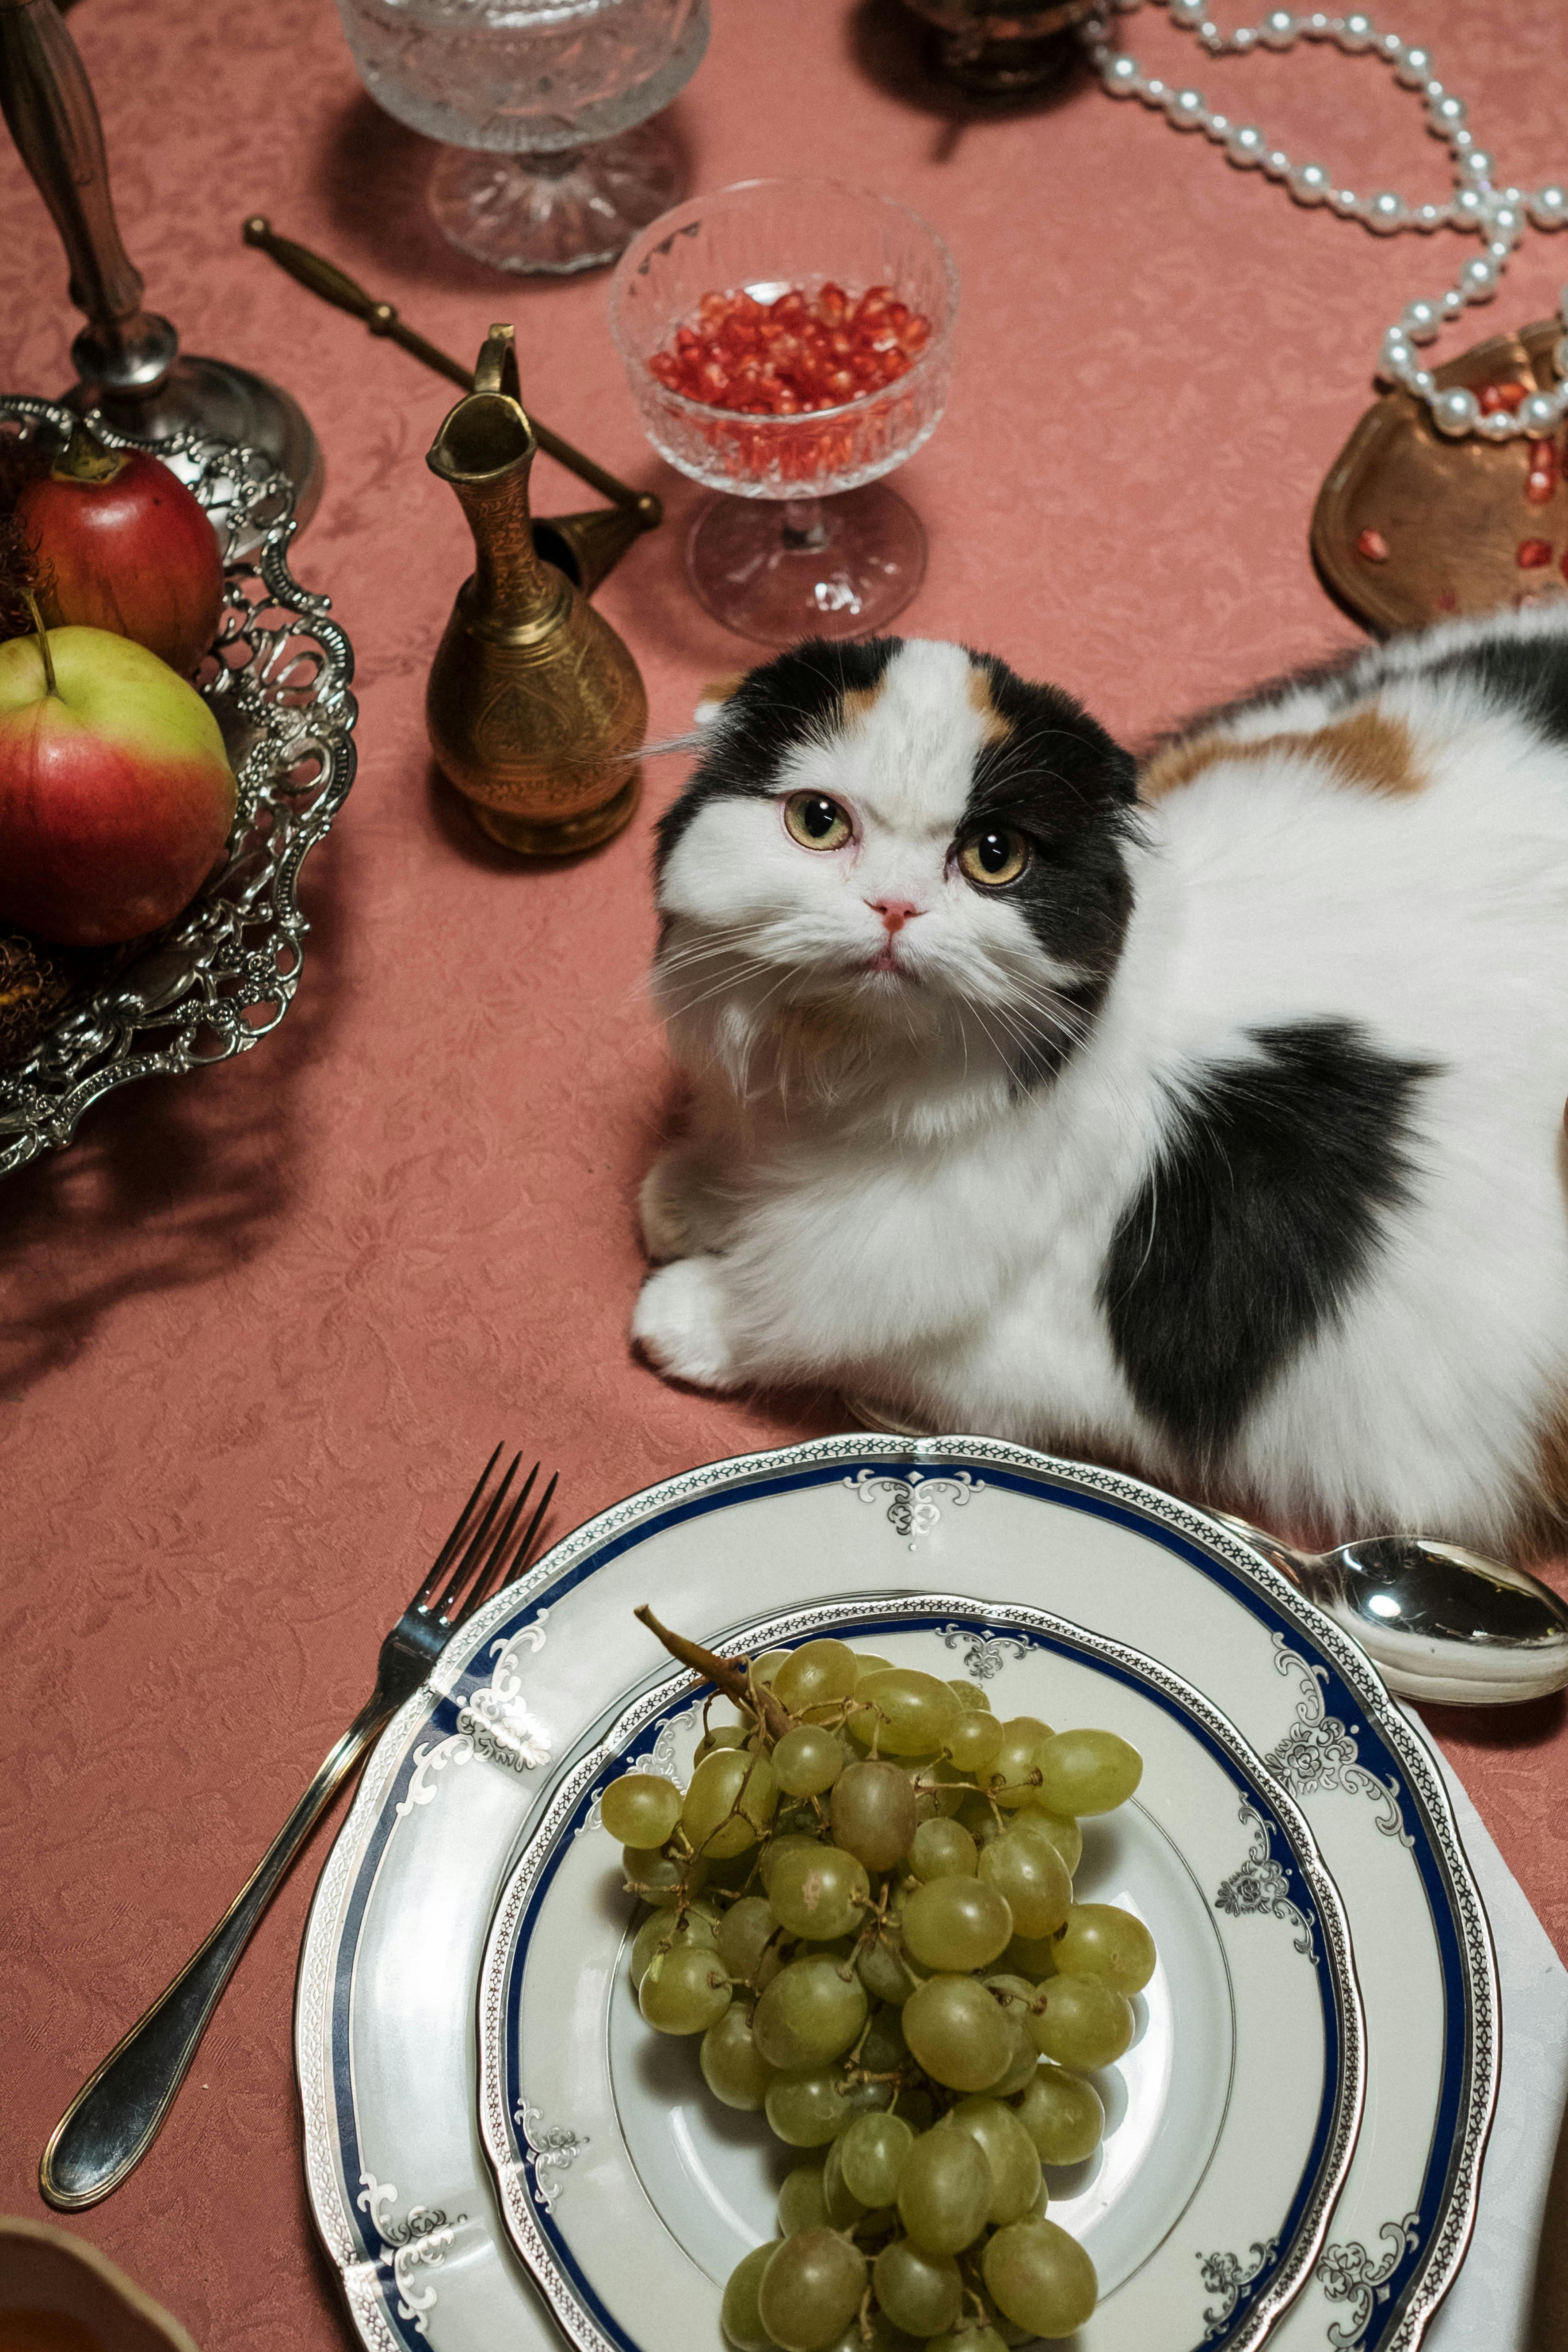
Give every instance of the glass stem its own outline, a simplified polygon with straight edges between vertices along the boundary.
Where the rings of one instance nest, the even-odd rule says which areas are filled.
[[[829,544],[831,535],[824,512],[823,501],[818,498],[784,500],[782,517],[782,539],[785,550],[819,551]]]
[[[563,179],[576,170],[583,160],[584,151],[582,147],[563,149],[521,151],[515,159],[527,174],[548,181]]]

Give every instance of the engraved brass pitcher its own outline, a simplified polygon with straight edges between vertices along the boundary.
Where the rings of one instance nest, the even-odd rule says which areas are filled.
[[[485,832],[509,848],[531,856],[561,856],[593,847],[616,833],[633,814],[641,784],[634,756],[646,733],[647,708],[643,682],[629,650],[575,586],[534,551],[527,485],[537,443],[521,402],[511,326],[492,326],[475,372],[474,389],[447,415],[426,462],[458,496],[473,534],[478,562],[458,593],[428,678],[426,718],[435,757]]]

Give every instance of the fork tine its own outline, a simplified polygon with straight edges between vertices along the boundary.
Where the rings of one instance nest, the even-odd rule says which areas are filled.
[[[466,1534],[471,1514],[489,1479],[502,1449],[501,1444],[498,1444],[463,1508],[458,1520],[437,1559],[426,1574],[409,1607],[416,1608],[426,1603]]]
[[[484,1549],[496,1518],[505,1501],[521,1462],[520,1451],[513,1458],[472,1539],[452,1571],[450,1579],[437,1601],[432,1604],[437,1621],[444,1623],[450,1622],[450,1612],[458,1596],[468,1583],[475,1564]]]
[[[516,1580],[525,1570],[532,1543],[557,1486],[560,1473],[554,1473],[552,1476],[531,1519],[528,1527],[515,1551],[511,1564],[502,1582],[508,1585]]]
[[[536,1462],[530,1473],[495,1540],[480,1566],[458,1613],[457,1622],[464,1622],[498,1587],[500,1579],[499,1571],[506,1558],[512,1533],[526,1505],[542,1466]]]

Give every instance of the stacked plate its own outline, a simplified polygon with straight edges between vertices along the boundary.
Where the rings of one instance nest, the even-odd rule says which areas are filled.
[[[1300,2352],[1402,2352],[1417,2342],[1464,2256],[1497,2083],[1497,1986],[1489,1931],[1432,1755],[1358,1649],[1239,1538],[1198,1511],[1130,1480],[986,1440],[880,1441],[857,1435],[712,1465],[647,1490],[584,1527],[478,1617],[382,1740],[321,1880],[302,1953],[295,2028],[309,2187],[317,2221],[366,2346],[519,2352],[719,2352],[721,2283],[743,2252],[773,2233],[775,2189],[792,2153],[706,2095],[690,2047],[646,2030],[626,1981],[630,1910],[596,1806],[606,1780],[630,1765],[687,1778],[705,1690],[632,1617],[644,1600],[695,1641],[741,1654],[832,1633],[900,1662],[983,1683],[997,1712],[1116,1729],[1146,1758],[1138,1798],[1087,1829],[1078,1897],[1118,1902],[1147,1920],[1161,1952],[1128,2056],[1099,2076],[1109,2130],[1095,2158],[1047,2174],[1051,2210],[1090,2251],[1102,2289],[1079,2352],[1184,2352],[1270,2344]]]

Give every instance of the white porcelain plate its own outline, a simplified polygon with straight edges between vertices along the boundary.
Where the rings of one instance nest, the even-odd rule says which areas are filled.
[[[955,1595],[950,1671],[990,1681],[1026,1671],[994,1627],[1029,1609],[1155,1660],[1225,1717],[1301,1810],[1348,1916],[1365,2021],[1366,2093],[1360,2135],[1310,2277],[1272,2329],[1269,2352],[1407,2352],[1436,2306],[1468,2244],[1496,2084],[1496,1982],[1489,1932],[1431,1752],[1358,1649],[1238,1538],[1193,1508],[1129,1479],[985,1439],[880,1440],[858,1434],[707,1466],[654,1486],[585,1524],[476,1619],[377,1746],[319,1886],[302,1952],[295,2027],[310,2198],[363,2340],[381,2352],[547,2352],[560,2333],[505,2231],[479,2123],[477,1993],[491,1921],[540,1805],[565,1763],[609,1733],[605,1694],[633,1692],[665,1670],[632,1609],[645,1600],[697,1640],[842,1596]],[[1201,2280],[1216,2330],[1226,2326],[1283,2250],[1215,2237]],[[1201,1889],[1219,1936],[1218,1885],[1247,1859],[1245,1845]],[[1268,1900],[1272,1849],[1237,1892]],[[1171,1952],[1202,1950],[1195,1926],[1164,1932]],[[585,1956],[578,1997],[610,2010]],[[724,2266],[717,2243],[692,2266],[692,2284]],[[1122,1884],[1153,1907],[1157,1889],[1123,1871]],[[1284,1936],[1273,1916],[1245,1916],[1242,1927]],[[545,2113],[540,2133],[574,2128]],[[736,2228],[753,2226],[740,2189]]]
[[[1077,2340],[1083,2352],[1235,2352],[1259,2342],[1309,2272],[1351,2156],[1362,2103],[1362,2024],[1342,1908],[1300,1811],[1223,1716],[1153,1659],[1044,1612],[926,1595],[841,1602],[730,1631],[720,1646],[752,1654],[829,1633],[940,1675],[957,1639],[984,1646],[1000,1712],[1117,1730],[1145,1757],[1137,1801],[1087,1829],[1079,1885],[1142,1916],[1161,1953],[1127,2057],[1098,2077],[1110,2127],[1097,2157],[1050,2179],[1052,2214],[1083,2242],[1097,2265],[1102,2302]],[[480,2123],[511,2238],[581,2352],[724,2352],[718,2309],[724,2278],[744,2253],[773,2234],[778,2181],[800,2156],[774,2140],[762,2119],[734,2116],[705,2092],[694,2042],[673,2046],[641,2023],[626,1969],[629,1906],[616,1848],[598,1826],[599,1799],[609,1778],[650,1764],[685,1783],[710,1688],[680,1671],[629,1699],[608,1732],[557,1775],[501,1900],[479,1978]],[[1205,2277],[1247,2247],[1266,2249],[1235,2294],[1215,2299]]]

